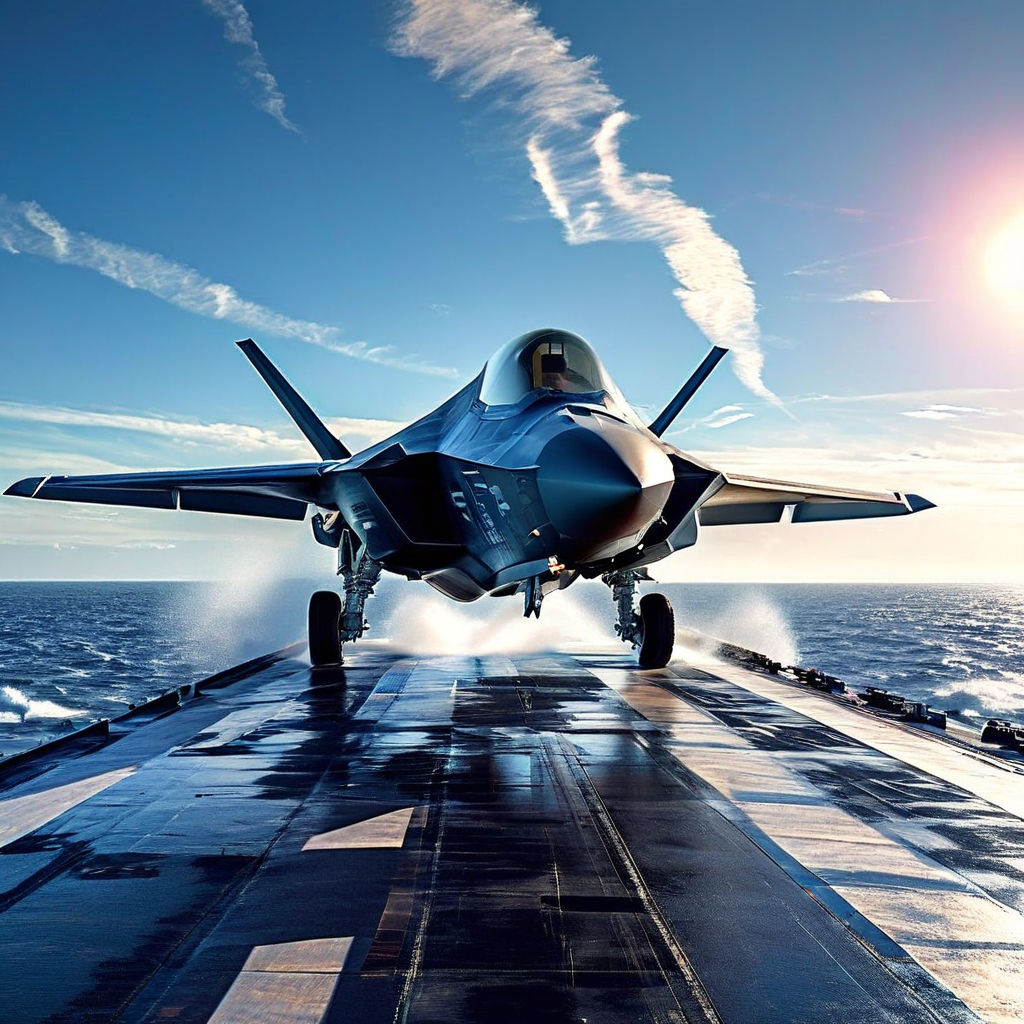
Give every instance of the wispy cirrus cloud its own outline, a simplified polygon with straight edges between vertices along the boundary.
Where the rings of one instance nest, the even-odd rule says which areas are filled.
[[[828,204],[760,192],[750,198],[759,202],[771,205],[818,213],[829,213],[842,217],[858,219],[862,219],[874,216],[871,210],[863,207]]]
[[[710,429],[719,429],[753,417],[753,414],[748,412],[737,412],[729,415],[710,420],[705,425]]]
[[[224,450],[262,453],[268,457],[311,457],[309,444],[294,431],[286,433],[254,425],[224,422],[206,423],[157,415],[70,408],[0,400],[0,420],[16,423],[48,424],[59,427],[78,428],[96,428],[145,434],[173,444],[201,445]],[[339,418],[327,421],[330,428],[339,436],[351,440],[355,438],[367,445],[377,442],[398,430],[403,425],[394,421],[357,418]]]
[[[0,245],[11,254],[33,254],[64,264],[88,268],[131,289],[143,290],[179,308],[207,317],[233,322],[251,330],[299,340],[350,357],[395,368],[437,376],[456,377],[458,371],[403,355],[390,346],[372,346],[363,341],[349,342],[341,340],[342,332],[338,327],[290,317],[240,296],[231,285],[211,280],[193,268],[158,255],[67,228],[35,201],[15,202],[0,193]]]
[[[779,402],[763,382],[763,358],[753,289],[736,249],[713,230],[709,214],[677,197],[667,176],[627,170],[620,156],[620,134],[631,118],[598,74],[594,57],[574,58],[568,42],[540,23],[536,11],[512,0],[406,0],[395,32],[395,51],[430,61],[435,77],[455,77],[467,96],[493,90],[515,115],[532,173],[570,245],[603,240],[648,241],[658,245],[678,284],[675,294],[683,309],[711,342],[732,349],[735,375],[757,396]]]
[[[254,36],[252,22],[247,10],[239,0],[202,0],[204,6],[224,21],[224,38],[229,42],[242,47],[245,52],[240,59],[240,66],[249,78],[256,93],[255,101],[257,108],[272,117],[282,128],[301,135],[300,129],[285,115],[285,98],[274,75],[270,72],[265,59]]]
[[[912,304],[928,301],[923,299],[895,297],[880,289],[866,289],[836,298],[832,301],[848,303],[885,304]]]
[[[951,387],[919,390],[884,392],[845,395],[829,394],[811,394],[787,398],[787,404],[812,403],[822,403],[839,406],[872,403],[893,404],[920,403],[938,403],[941,408],[952,409],[956,408],[967,409],[965,402],[979,403],[984,401],[986,412],[990,407],[1003,413],[1009,408],[1020,408],[1024,388]]]
[[[754,417],[753,413],[744,410],[743,405],[731,404],[716,409],[702,418],[690,422],[679,429],[669,431],[668,436],[677,435],[704,428],[717,430]]]
[[[910,418],[932,420],[946,420],[957,419],[967,416],[997,416],[1002,414],[999,410],[943,404],[932,404],[924,408],[904,411],[900,414]]]
[[[929,241],[932,236],[916,236],[903,239],[851,252],[840,256],[816,260],[800,266],[787,272],[788,276],[809,277],[819,277],[838,276],[850,270],[849,264],[864,258]]]

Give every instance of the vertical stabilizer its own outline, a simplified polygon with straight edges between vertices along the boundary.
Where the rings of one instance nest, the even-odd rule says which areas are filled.
[[[661,436],[678,415],[728,351],[726,348],[715,346],[708,354],[702,362],[665,408],[651,424],[648,429],[657,436]]]
[[[236,343],[267,384],[323,460],[341,460],[349,457],[351,453],[345,445],[335,437],[304,400],[287,381],[251,338]]]

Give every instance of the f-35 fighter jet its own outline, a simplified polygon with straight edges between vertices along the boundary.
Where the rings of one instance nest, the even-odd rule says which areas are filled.
[[[600,578],[612,589],[619,638],[636,648],[642,668],[662,667],[670,660],[674,637],[673,611],[665,596],[651,592],[638,601],[638,581],[651,579],[645,567],[697,541],[700,526],[780,522],[787,511],[795,523],[911,514],[933,506],[920,496],[816,486],[726,473],[706,465],[661,438],[726,351],[716,347],[650,425],[637,418],[585,339],[564,330],[539,329],[512,340],[491,357],[479,375],[438,408],[387,439],[354,455],[321,421],[251,339],[238,344],[320,456],[318,462],[191,471],[29,478],[14,484],[4,493],[26,497],[303,520],[313,504],[312,531],[318,543],[334,548],[344,592],[318,591],[309,604],[309,647],[313,666],[340,663],[343,642],[357,640],[365,632],[364,606],[383,570],[427,583],[455,601],[469,602],[484,596],[522,595],[526,616],[539,615],[544,597],[580,578]]]

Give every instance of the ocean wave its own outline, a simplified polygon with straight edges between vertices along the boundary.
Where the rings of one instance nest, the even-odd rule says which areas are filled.
[[[15,687],[4,686],[0,688],[0,714],[4,715],[4,722],[24,722],[31,719],[61,719],[79,716],[85,713],[82,709],[69,708],[52,701],[33,699]]]
[[[121,660],[117,655],[102,650],[96,647],[91,643],[87,641],[82,641],[81,645],[83,649],[107,662],[116,660]]]
[[[7,753],[43,738],[76,708],[93,718],[108,713],[122,701],[141,701],[144,691],[188,682],[285,643],[302,632],[305,601],[321,581],[284,581],[274,578],[213,586],[190,584],[0,584],[0,687],[11,686],[23,699],[0,696],[0,748]],[[992,716],[1024,719],[1024,688],[1020,653],[1024,648],[1024,588],[988,587],[702,584],[662,584],[675,606],[677,622],[792,663],[815,667],[841,678],[855,691],[873,683],[939,707],[960,707],[965,723]],[[384,577],[372,604],[373,637],[415,632],[408,644],[416,650],[459,645],[449,637],[516,650],[546,645],[615,643],[611,597],[602,584],[583,581],[546,603],[542,623],[521,621],[518,601],[498,601],[457,607],[442,601],[420,614],[405,602],[420,589]],[[55,719],[24,722],[34,700]],[[466,621],[448,614],[454,607],[465,613]],[[411,610],[414,629],[401,621]]]
[[[934,695],[940,698],[969,699],[989,712],[1003,714],[1019,714],[1024,706],[1024,673],[1005,670],[992,675],[981,676],[935,688]]]
[[[91,673],[87,670],[73,665],[67,665],[61,664],[56,667],[56,671],[70,674],[80,679],[85,679],[90,678]]]

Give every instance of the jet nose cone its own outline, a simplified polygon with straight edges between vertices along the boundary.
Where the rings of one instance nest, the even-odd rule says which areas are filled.
[[[557,435],[542,449],[538,462],[538,483],[542,499],[552,525],[580,557],[600,550],[612,542],[633,536],[648,526],[662,511],[674,478],[671,462],[661,449],[641,434],[624,426],[602,423],[598,426],[573,426]]]

